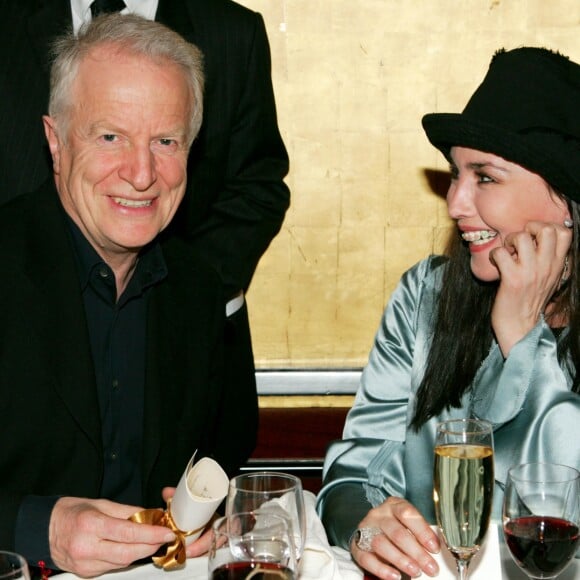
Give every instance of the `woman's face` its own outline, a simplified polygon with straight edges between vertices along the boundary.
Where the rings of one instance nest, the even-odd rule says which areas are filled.
[[[570,216],[565,201],[556,195],[544,179],[519,165],[508,161],[496,155],[462,147],[452,147],[451,152],[452,163],[451,168],[452,179],[447,196],[448,214],[456,221],[462,237],[469,245],[471,256],[471,270],[476,277],[483,281],[499,280],[499,272],[490,260],[490,250],[501,246],[507,234],[523,230],[526,223],[532,221],[551,222],[561,224]]]

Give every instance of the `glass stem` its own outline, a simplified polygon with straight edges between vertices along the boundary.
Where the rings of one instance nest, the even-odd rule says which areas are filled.
[[[458,580],[467,580],[468,576],[468,572],[469,560],[465,560],[459,559],[457,561],[458,576]]]

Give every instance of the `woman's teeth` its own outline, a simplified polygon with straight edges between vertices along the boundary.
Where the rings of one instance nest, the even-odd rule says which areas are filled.
[[[482,230],[478,231],[473,231],[463,232],[461,235],[462,239],[475,245],[480,245],[486,243],[497,236],[497,232],[492,231],[488,230]]]
[[[133,200],[122,198],[114,198],[115,202],[122,206],[136,208],[151,206],[152,200]]]

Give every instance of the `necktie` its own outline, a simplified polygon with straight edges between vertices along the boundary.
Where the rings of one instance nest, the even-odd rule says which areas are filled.
[[[124,0],[95,0],[90,4],[91,13],[93,18],[99,15],[104,13],[117,12],[123,10],[126,6]]]

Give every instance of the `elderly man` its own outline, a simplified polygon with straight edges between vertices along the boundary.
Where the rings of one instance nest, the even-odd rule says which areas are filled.
[[[288,170],[288,158],[278,127],[271,73],[271,60],[267,33],[262,15],[230,0],[2,0],[0,24],[0,100],[0,139],[11,147],[0,147],[0,203],[37,188],[51,172],[48,152],[40,118],[45,114],[49,91],[48,66],[50,41],[70,26],[76,31],[101,10],[113,10],[137,14],[164,24],[203,50],[206,82],[203,125],[189,153],[187,191],[170,228],[173,233],[186,237],[191,249],[203,255],[218,272],[225,288],[224,305],[227,315],[225,350],[227,379],[239,385],[243,380],[255,387],[254,363],[247,305],[244,297],[262,255],[280,228],[289,203],[289,191],[283,180]]]
[[[254,443],[257,408],[255,390],[222,381],[225,314],[223,287],[216,273],[177,240],[160,236],[174,215],[185,192],[187,155],[201,123],[203,80],[200,51],[164,26],[133,15],[98,17],[76,38],[71,34],[55,44],[49,115],[43,119],[53,163],[54,179],[32,194],[22,195],[0,210],[0,257],[7,278],[0,290],[0,397],[2,445],[0,449],[0,546],[21,552],[29,561],[46,560],[55,567],[91,577],[150,555],[173,536],[167,528],[130,523],[126,518],[142,507],[157,506],[172,493],[163,487],[175,485],[193,452],[212,456],[232,473],[248,456]],[[190,546],[190,555],[205,550],[203,538]]]

